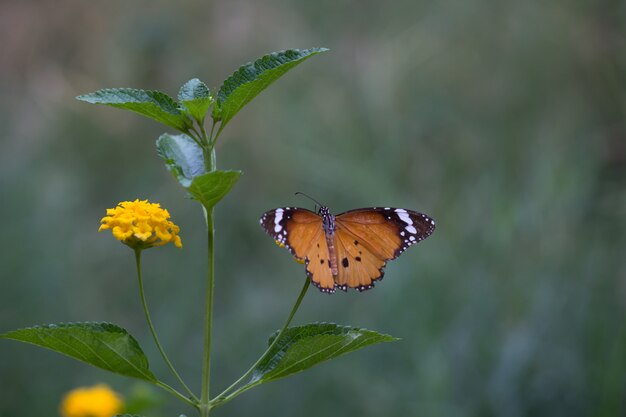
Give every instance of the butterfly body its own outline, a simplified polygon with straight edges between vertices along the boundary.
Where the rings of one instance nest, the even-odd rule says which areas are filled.
[[[327,245],[328,249],[329,255],[328,263],[331,270],[331,274],[335,277],[338,275],[337,260],[336,252],[334,244],[336,224],[335,226],[335,216],[331,214],[329,208],[322,206],[319,211],[319,214],[322,218],[322,224],[325,235]]]
[[[327,207],[322,206],[317,213],[301,208],[278,208],[264,213],[260,220],[261,226],[278,244],[287,248],[296,259],[306,264],[306,273],[313,283],[324,293],[334,293],[336,288],[346,291],[350,287],[362,291],[374,288],[374,282],[383,278],[386,262],[397,257],[410,246],[426,238],[434,231],[435,225],[434,220],[424,214],[405,209],[376,207],[353,210],[334,216]]]

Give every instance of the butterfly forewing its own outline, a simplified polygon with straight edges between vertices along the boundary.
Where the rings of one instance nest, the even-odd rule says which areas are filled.
[[[430,236],[435,228],[435,221],[427,215],[406,209],[394,208],[370,208],[352,210],[341,214],[336,217],[337,226],[344,228],[361,240],[373,253],[386,261],[394,259],[410,246]]]
[[[335,292],[335,283],[329,265],[329,259],[328,248],[322,224],[322,217],[307,209],[286,207],[268,211],[262,215],[260,222],[265,231],[280,245],[289,250],[298,260],[306,263],[307,274],[313,283],[324,292]]]
[[[266,233],[270,235],[279,245],[284,246],[300,261],[305,261],[306,253],[313,241],[322,231],[320,216],[311,211],[306,209],[285,207],[287,208],[278,208],[267,212],[262,215],[260,222]]]

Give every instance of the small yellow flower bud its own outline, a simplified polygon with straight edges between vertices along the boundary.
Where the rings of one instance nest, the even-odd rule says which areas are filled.
[[[120,396],[116,393],[108,386],[104,384],[100,384],[92,387],[83,387],[77,388],[67,393],[60,404],[60,414],[64,417],[110,417],[121,412],[123,407],[123,402]]]
[[[275,242],[280,248],[284,248],[285,246],[285,244],[278,240],[275,240]],[[299,263],[302,264],[306,263],[305,262],[304,260],[301,260],[295,257],[294,256],[294,260]]]
[[[129,201],[120,202],[117,207],[107,210],[107,215],[101,219],[101,224],[99,231],[110,229],[114,237],[133,249],[144,249],[165,244],[171,242],[177,247],[182,248],[182,241],[178,235],[180,228],[169,220],[170,216],[168,211],[160,207],[159,203],[150,203],[146,200],[141,201],[137,199],[133,202]]]

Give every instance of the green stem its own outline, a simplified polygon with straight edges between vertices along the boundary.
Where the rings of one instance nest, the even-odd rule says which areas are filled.
[[[212,401],[212,406],[215,407],[222,405],[249,389],[259,384],[256,383],[243,386],[231,394],[227,394],[231,391],[244,380],[249,377],[254,370],[266,357],[280,339],[291,322],[303,299],[310,285],[310,281],[307,276],[303,287],[284,325],[268,348],[254,364],[236,381],[227,388]]]
[[[193,127],[190,128],[190,129],[185,132],[187,135],[191,137],[198,146],[203,147],[202,138],[201,134]]]
[[[211,145],[210,141],[211,137],[207,135],[206,131],[204,127],[204,123],[199,123],[199,126],[203,140],[207,143],[206,144],[210,146]]]
[[[213,121],[210,132],[208,138],[210,143],[213,148],[215,144],[214,138],[213,136],[216,123],[217,122]]]
[[[186,397],[182,394],[173,388],[166,384],[161,381],[157,381],[153,383],[159,387],[172,394],[190,405],[196,409],[200,409],[199,408],[198,402]]]
[[[224,126],[223,127],[221,120],[220,122],[220,126],[212,140],[211,145],[212,143],[212,147],[214,147],[222,131]],[[213,129],[212,127],[211,136],[212,136]],[[214,124],[213,128],[215,126]]]
[[[145,297],[141,269],[141,249],[135,249],[135,254],[137,273],[139,285],[139,290],[144,313],[149,327],[156,345],[163,359],[173,374],[181,384],[193,400],[197,402],[198,400],[194,394],[187,386],[176,370],[171,362],[168,358],[158,338],[150,316]]]
[[[206,299],[205,319],[204,350],[202,372],[202,383],[200,405],[200,413],[201,417],[208,417],[210,410],[209,400],[210,390],[210,362],[211,350],[212,328],[212,315],[214,295],[214,211],[212,207],[211,209],[206,211],[206,216],[208,235],[208,280]]]

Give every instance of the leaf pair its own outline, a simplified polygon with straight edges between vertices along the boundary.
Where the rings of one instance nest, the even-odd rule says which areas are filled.
[[[78,96],[77,99],[94,104],[102,104],[136,112],[185,133],[193,127],[192,118],[201,126],[210,107],[214,104],[212,115],[214,122],[220,122],[219,134],[233,117],[248,103],[262,91],[292,68],[314,55],[328,50],[325,48],[313,48],[304,50],[293,49],[272,53],[241,67],[223,83],[218,92],[216,101],[214,100],[207,86],[197,78],[190,80],[181,87],[178,94],[178,103],[164,92],[127,88],[102,89],[92,93]]]
[[[136,340],[125,329],[113,324],[101,322],[85,322],[37,326],[13,331],[0,335],[0,338],[11,339],[32,344],[49,349],[100,368],[119,374],[156,383],[156,378],[149,369],[148,360]],[[285,377],[300,372],[317,364],[371,344],[398,340],[390,336],[377,333],[369,330],[343,326],[330,323],[315,323],[286,329],[280,339],[266,355],[253,371],[251,379],[246,385],[251,386]],[[269,340],[270,346],[277,334],[274,334]]]
[[[241,176],[243,172],[232,170],[222,170],[207,172],[205,166],[202,149],[188,135],[176,135],[162,134],[157,141],[157,152],[164,161],[167,167],[177,179],[183,187],[208,210],[214,207],[222,198],[226,196]]]

